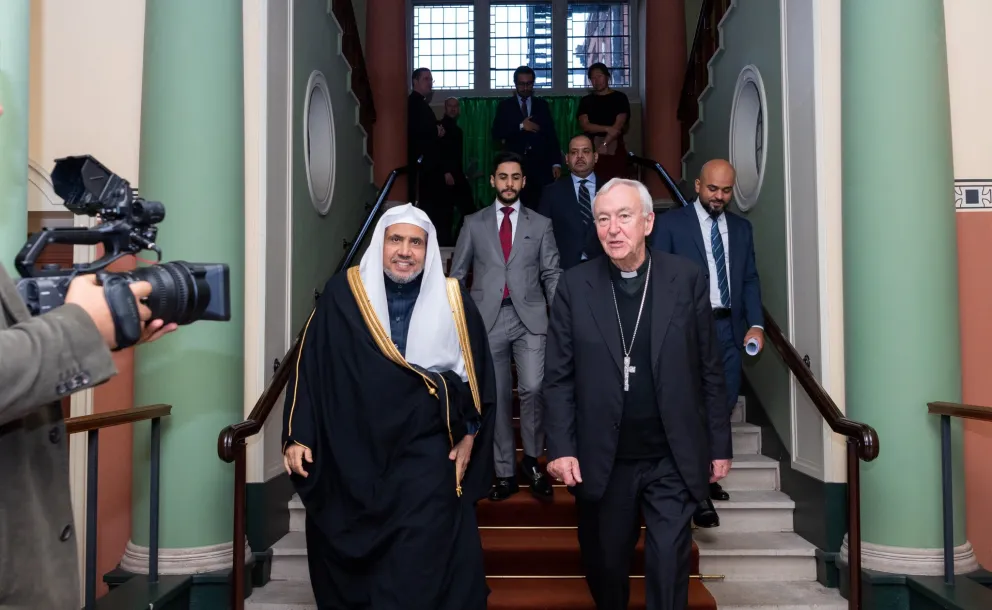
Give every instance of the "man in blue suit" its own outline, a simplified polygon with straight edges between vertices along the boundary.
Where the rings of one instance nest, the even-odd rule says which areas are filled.
[[[727,388],[728,410],[732,410],[736,402],[742,379],[742,349],[749,343],[760,352],[764,344],[762,304],[759,279],[755,261],[752,227],[749,221],[729,211],[736,174],[732,165],[726,160],[716,159],[705,163],[695,183],[696,199],[688,206],[663,213],[655,222],[652,245],[656,249],[689,258],[701,266],[706,272],[718,339],[722,349]],[[711,499],[727,500],[730,496],[714,481],[710,486]]]
[[[562,155],[549,105],[546,100],[533,96],[535,73],[530,67],[522,66],[515,70],[513,77],[516,93],[511,97],[505,99],[498,105],[492,127],[492,139],[502,145],[502,150],[516,153],[524,158],[523,169],[526,183],[519,197],[523,205],[531,209],[536,209],[544,186],[557,179],[561,174]]]

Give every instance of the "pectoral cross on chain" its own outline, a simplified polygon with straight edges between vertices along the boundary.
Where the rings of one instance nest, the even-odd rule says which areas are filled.
[[[630,365],[631,360],[630,356],[639,326],[640,319],[643,312],[646,296],[649,289],[650,276],[651,272],[651,259],[649,258],[645,281],[640,304],[634,329],[631,339],[631,347],[628,349],[623,332],[623,326],[619,310],[616,301],[615,289],[611,281],[611,289],[613,292],[613,297],[624,354],[623,368],[624,388],[624,392],[629,392],[629,375],[636,373],[636,367]]]
[[[630,357],[625,355],[624,360],[624,365],[623,369],[624,379],[624,391],[627,392],[629,391],[629,375],[635,373],[636,373],[636,367],[630,365]]]

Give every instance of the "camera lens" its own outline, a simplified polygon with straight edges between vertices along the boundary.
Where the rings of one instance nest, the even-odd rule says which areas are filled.
[[[210,265],[195,265],[178,261],[140,268],[125,274],[130,281],[147,281],[153,286],[147,302],[152,314],[152,319],[161,319],[167,324],[173,322],[183,326],[201,319],[228,319],[227,294],[214,294],[219,290],[211,290],[211,285],[218,282],[212,281]],[[214,289],[227,287],[227,268],[223,265],[223,285],[214,285]],[[217,317],[215,310],[220,305],[226,316]]]

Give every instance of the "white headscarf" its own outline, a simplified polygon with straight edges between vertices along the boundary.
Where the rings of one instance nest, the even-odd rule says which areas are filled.
[[[387,335],[390,335],[390,324],[384,277],[383,250],[385,229],[391,225],[403,223],[415,225],[427,231],[427,248],[420,291],[411,316],[405,351],[406,360],[429,371],[440,372],[449,370],[455,372],[463,381],[467,381],[464,361],[457,332],[448,299],[443,263],[437,241],[435,228],[426,213],[409,203],[388,209],[378,222],[359,267],[360,276],[371,304]]]

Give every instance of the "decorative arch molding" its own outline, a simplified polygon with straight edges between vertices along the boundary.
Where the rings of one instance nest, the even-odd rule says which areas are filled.
[[[50,174],[36,161],[28,159],[28,212],[67,212],[63,205],[63,199],[56,194]]]

